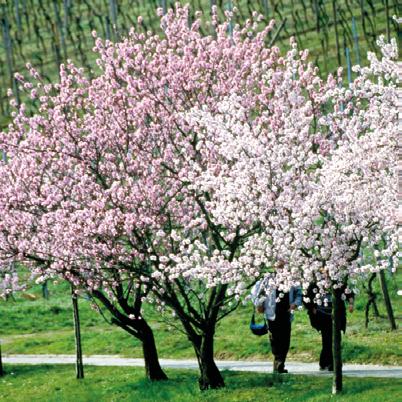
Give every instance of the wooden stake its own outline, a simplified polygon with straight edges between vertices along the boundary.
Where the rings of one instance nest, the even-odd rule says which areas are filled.
[[[342,372],[342,351],[341,342],[342,338],[341,329],[341,319],[342,309],[341,305],[343,302],[340,289],[334,289],[332,293],[332,303],[333,307],[332,312],[333,338],[333,357],[334,361],[333,366],[334,366],[333,377],[332,394],[338,394],[342,392],[343,385]]]
[[[282,22],[277,31],[276,31],[274,36],[269,43],[268,47],[269,47],[273,46],[277,39],[280,33],[284,27],[286,23],[287,19],[287,17],[285,17]]]
[[[82,354],[81,333],[80,328],[80,324],[78,304],[77,294],[75,293],[75,289],[73,285],[71,285],[71,291],[73,310],[73,315],[75,335],[76,355],[76,379],[80,379],[84,378],[84,372]]]
[[[354,44],[354,46],[356,61],[357,64],[360,65],[360,57],[359,42],[359,38],[357,30],[356,22],[355,17],[352,17],[352,29]]]
[[[2,360],[1,341],[0,344],[0,377],[4,376],[5,373],[4,372]]]
[[[335,36],[336,42],[336,46],[337,56],[338,66],[341,66],[341,59],[339,41],[339,37],[337,23],[338,25],[337,16],[337,11],[336,0],[332,0],[332,4],[334,20]]]
[[[386,30],[388,44],[391,40],[390,29],[390,23],[389,6],[389,0],[385,0],[385,4],[386,18]]]

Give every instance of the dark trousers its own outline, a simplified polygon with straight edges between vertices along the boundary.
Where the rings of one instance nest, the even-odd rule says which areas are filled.
[[[318,311],[317,313],[320,324],[320,328],[322,340],[322,347],[319,364],[322,369],[328,367],[331,369],[333,368],[333,364],[332,341],[332,320],[330,315],[322,313]]]
[[[288,314],[284,317],[278,317],[273,321],[268,321],[269,332],[269,336],[271,347],[272,353],[274,357],[274,371],[281,371],[284,369],[286,357],[290,347],[291,327],[290,318]]]

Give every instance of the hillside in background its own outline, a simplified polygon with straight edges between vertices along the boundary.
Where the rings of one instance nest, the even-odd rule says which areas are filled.
[[[100,37],[115,40],[125,35],[131,26],[137,26],[137,18],[140,14],[144,19],[143,28],[149,30],[160,31],[159,20],[156,14],[157,7],[168,8],[174,6],[175,0],[0,0],[1,35],[0,52],[0,128],[5,126],[10,112],[6,95],[7,89],[12,88],[19,101],[25,101],[24,94],[20,93],[13,78],[15,71],[25,72],[25,63],[29,62],[38,69],[44,78],[49,81],[57,79],[58,67],[68,57],[78,64],[87,68],[89,75],[94,63],[95,56],[92,52],[93,42],[91,31],[96,30]],[[180,0],[181,4],[190,3],[192,12],[200,9],[206,14],[210,12],[211,5],[216,4],[223,18],[223,12],[236,6],[238,10],[234,23],[243,21],[251,16],[253,11],[257,11],[265,16],[264,24],[273,18],[277,21],[277,31],[272,33],[270,41],[285,50],[290,36],[295,36],[300,47],[311,49],[311,60],[319,66],[323,73],[332,72],[340,65],[347,67],[365,60],[366,50],[375,50],[375,39],[382,33],[388,33],[392,36],[397,35],[397,25],[391,16],[398,15],[398,0],[184,0]]]

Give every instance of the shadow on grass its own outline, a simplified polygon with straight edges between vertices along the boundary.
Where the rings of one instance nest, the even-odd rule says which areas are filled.
[[[225,370],[222,373],[226,384],[229,388],[234,389],[265,387],[269,387],[286,385],[290,384],[294,382],[292,376],[275,374],[260,374],[257,376],[253,376],[247,377],[246,381],[244,377],[244,372],[237,372]]]
[[[66,367],[71,367],[71,372],[74,376],[74,367],[70,364],[50,365],[52,364],[30,365],[15,365],[3,364],[4,370],[4,374],[5,372],[4,378],[8,376],[19,377],[29,376],[33,374],[38,375],[48,374],[50,372],[54,373],[59,372],[64,374],[66,370]]]

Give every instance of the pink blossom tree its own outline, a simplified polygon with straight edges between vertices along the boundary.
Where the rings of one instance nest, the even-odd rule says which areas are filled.
[[[263,74],[268,66],[278,73],[278,82],[282,79],[284,67],[278,48],[266,49],[264,40],[272,24],[259,34],[251,22],[227,35],[228,23],[218,24],[215,11],[212,18],[216,36],[203,37],[199,32],[200,18],[188,28],[188,9],[178,7],[163,17],[164,38],[132,30],[128,38],[117,44],[97,40],[96,49],[100,55],[98,62],[101,74],[90,82],[81,70],[70,63],[60,69],[60,84],[33,86],[18,76],[24,88],[37,100],[39,113],[30,118],[22,104],[7,132],[2,134],[1,145],[10,160],[1,166],[1,184],[7,189],[1,196],[1,209],[5,216],[1,228],[1,249],[3,261],[21,261],[44,279],[52,275],[60,275],[77,287],[83,287],[112,314],[115,323],[142,341],[148,375],[154,379],[165,378],[158,364],[152,332],[141,313],[142,303],[152,290],[161,304],[166,304],[175,311],[196,351],[201,371],[200,388],[223,386],[223,380],[213,360],[213,339],[216,323],[238,304],[233,291],[228,293],[226,284],[206,288],[195,268],[181,263],[196,253],[196,247],[205,257],[205,271],[213,275],[230,266],[243,240],[257,227],[251,226],[247,232],[226,234],[227,229],[210,220],[207,205],[209,193],[195,191],[191,165],[197,164],[199,170],[211,155],[200,150],[201,143],[185,114],[196,104],[214,110],[220,101],[233,92],[244,93],[243,103],[251,112],[258,109]],[[36,72],[32,70],[32,75],[40,80]]]
[[[339,79],[320,80],[314,67],[306,62],[307,52],[299,52],[295,44],[285,56],[280,56],[278,47],[266,48],[264,39],[272,24],[259,33],[251,22],[233,29],[233,35],[227,35],[228,23],[218,24],[216,14],[211,15],[215,36],[201,36],[200,16],[188,27],[188,8],[178,7],[162,18],[163,36],[133,31],[120,43],[96,41],[100,74],[90,82],[82,70],[69,63],[60,69],[61,84],[33,86],[20,78],[24,86],[38,102],[40,113],[30,118],[22,104],[7,132],[1,136],[0,147],[6,151],[10,162],[1,164],[0,183],[5,190],[0,196],[0,206],[3,218],[0,228],[0,248],[2,261],[20,261],[29,265],[35,274],[43,276],[59,275],[87,291],[113,315],[113,322],[142,341],[148,375],[154,379],[166,378],[159,365],[152,331],[142,314],[143,301],[156,301],[160,307],[173,310],[195,350],[201,371],[200,388],[223,387],[224,381],[213,359],[213,340],[217,322],[235,309],[248,286],[267,271],[275,260],[286,260],[287,266],[277,278],[279,290],[318,279],[323,288],[334,289],[357,270],[358,248],[370,241],[378,243],[379,233],[388,240],[393,232],[380,220],[362,221],[362,214],[353,218],[357,230],[344,233],[354,212],[342,215],[341,203],[332,199],[326,173],[338,166],[335,159],[348,153],[339,151],[347,138],[342,128],[355,126],[356,133],[371,132],[371,125],[361,130],[353,116],[366,104],[353,103],[347,92],[338,88]],[[335,106],[327,112],[330,96],[334,96]],[[330,280],[322,280],[323,265]],[[362,89],[369,78],[362,80]]]
[[[257,257],[251,253],[267,241],[259,238],[261,217],[254,211],[250,212],[247,202],[267,203],[265,192],[256,202],[257,192],[252,191],[256,177],[246,178],[247,173],[259,172],[252,167],[243,175],[243,166],[235,166],[234,159],[244,157],[249,149],[257,159],[256,166],[266,156],[264,147],[280,138],[278,151],[285,151],[295,137],[287,139],[285,134],[295,124],[306,129],[297,140],[301,147],[316,116],[320,116],[320,99],[324,90],[315,68],[306,63],[307,52],[298,52],[294,44],[292,50],[283,58],[276,48],[267,52],[263,45],[264,33],[256,35],[254,40],[243,40],[239,30],[235,29],[232,39],[226,35],[227,25],[216,28],[219,49],[236,49],[235,53],[224,52],[231,57],[224,62],[218,52],[219,61],[210,62],[207,69],[196,70],[193,63],[191,73],[187,77],[185,64],[170,72],[169,79],[160,86],[153,84],[154,97],[153,112],[163,103],[164,121],[158,132],[164,132],[164,143],[158,146],[163,177],[169,180],[168,188],[178,191],[166,207],[164,223],[154,236],[140,236],[148,256],[149,270],[143,270],[140,278],[151,286],[153,295],[162,305],[171,308],[181,322],[189,339],[193,344],[200,366],[200,388],[223,386],[223,380],[213,360],[213,339],[217,322],[233,310],[240,300],[239,294],[243,293],[261,272],[261,267],[267,269],[273,259],[272,254],[257,264]],[[199,99],[204,87],[190,85],[194,77],[201,82],[210,82],[209,86],[213,91],[201,103]],[[205,112],[206,117],[221,115],[223,127],[199,121],[198,116]],[[186,18],[180,22],[180,38],[187,38],[188,29]],[[245,263],[250,268],[248,280],[237,274]],[[236,127],[226,136],[225,125],[238,120]],[[169,34],[171,13],[163,20]],[[209,59],[209,48],[203,45],[202,57]],[[283,177],[275,165],[271,170],[272,175]],[[265,212],[265,216],[276,213],[271,205]],[[177,93],[176,73],[185,83],[180,82]],[[258,140],[263,149],[253,148]],[[213,67],[218,65],[226,69],[215,71]],[[238,101],[234,107],[229,106],[232,99]],[[209,80],[212,66],[213,82]],[[230,202],[239,201],[229,209]],[[274,153],[269,157],[276,163]],[[248,155],[247,162],[255,160]],[[205,279],[211,289],[205,288]],[[197,45],[193,44],[190,49],[196,49]],[[295,80],[296,72],[301,78]],[[164,66],[170,66],[168,59]],[[264,185],[270,185],[266,179]]]
[[[305,152],[300,163],[289,170],[285,167],[309,145],[313,149],[310,134],[319,115],[326,85],[317,76],[317,70],[306,62],[307,52],[299,52],[295,46],[282,58],[277,47],[266,49],[265,38],[272,25],[257,34],[257,25],[247,21],[244,27],[234,27],[232,36],[227,35],[228,23],[218,24],[216,14],[212,14],[215,36],[203,37],[199,32],[200,18],[188,27],[188,9],[179,7],[162,18],[164,37],[132,31],[128,38],[117,44],[96,40],[100,76],[91,82],[71,63],[61,69],[61,84],[45,86],[22,82],[39,104],[39,114],[28,118],[23,105],[1,142],[11,162],[2,166],[1,184],[8,189],[1,197],[6,216],[2,233],[3,260],[24,260],[40,276],[58,275],[85,289],[111,312],[114,322],[143,341],[146,364],[151,367],[146,336],[142,328],[147,325],[141,314],[142,301],[155,299],[161,307],[172,309],[193,345],[200,365],[202,389],[223,386],[224,381],[213,359],[213,342],[216,324],[238,306],[241,295],[278,256],[265,250],[270,241],[263,228],[267,221],[277,222],[280,213],[287,213],[286,204],[282,205],[293,193],[283,189],[299,177],[306,163],[315,164],[317,159],[314,153]],[[221,116],[220,126],[197,121],[203,112]],[[226,133],[231,123],[236,125]]]

